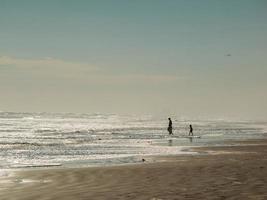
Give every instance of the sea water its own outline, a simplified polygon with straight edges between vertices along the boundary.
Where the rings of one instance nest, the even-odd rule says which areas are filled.
[[[0,169],[8,169],[34,167],[52,167],[56,166],[67,167],[75,167],[92,166],[122,164],[142,162],[142,158],[147,156],[162,155],[171,155],[193,153],[184,150],[190,146],[205,146],[222,145],[226,141],[259,138],[263,138],[266,134],[267,122],[214,120],[187,120],[173,117],[174,136],[170,137],[167,131],[168,119],[150,116],[124,116],[112,114],[83,114],[61,113],[57,114],[47,113],[28,113],[0,112]],[[189,123],[193,125],[195,135],[202,136],[199,138],[187,138],[189,127]]]

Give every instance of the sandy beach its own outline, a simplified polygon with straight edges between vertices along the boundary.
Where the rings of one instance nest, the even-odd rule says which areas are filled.
[[[6,188],[2,187],[0,194],[0,200],[48,200],[53,199],[57,200],[114,199],[154,199],[152,200],[167,199],[267,199],[267,140],[253,140],[242,142],[242,146],[212,147],[199,148],[194,150],[201,152],[199,155],[163,157],[158,157],[159,162],[122,166],[88,168],[74,169],[51,169],[31,170],[16,172],[6,183]]]

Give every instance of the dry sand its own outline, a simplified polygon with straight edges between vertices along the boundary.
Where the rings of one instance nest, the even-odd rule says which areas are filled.
[[[104,199],[147,199],[145,200],[173,199],[267,199],[267,140],[262,141],[251,141],[242,143],[245,146],[225,147],[201,148],[197,149],[203,153],[201,155],[187,156],[164,157],[158,158],[163,162],[141,164],[125,166],[73,169],[61,169],[35,170],[19,172],[12,178],[17,180],[17,183],[7,184],[9,188],[0,191],[0,200],[48,200],[53,199],[57,200]],[[212,155],[204,153],[209,151]]]

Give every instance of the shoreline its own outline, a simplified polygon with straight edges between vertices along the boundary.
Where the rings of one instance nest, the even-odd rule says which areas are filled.
[[[0,191],[0,199],[7,200],[11,199],[26,200],[41,199],[125,199],[232,199],[267,199],[267,139],[259,140],[253,140],[237,141],[243,145],[204,147],[194,147],[189,149],[200,153],[193,155],[187,155],[155,156],[156,162],[148,162],[126,165],[97,167],[77,168],[32,169],[13,171],[11,177],[5,177],[1,179],[4,186]]]

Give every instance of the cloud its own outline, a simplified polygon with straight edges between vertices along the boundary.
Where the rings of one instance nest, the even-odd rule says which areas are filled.
[[[78,73],[86,73],[95,72],[98,70],[95,65],[90,65],[86,63],[75,62],[67,61],[59,59],[52,58],[32,59],[19,58],[7,56],[1,56],[0,59],[0,67],[10,68],[14,68],[18,71],[20,72],[22,71],[27,72],[34,75],[38,75],[38,74],[43,76],[47,75],[62,76],[70,76],[74,75]]]
[[[4,68],[6,70],[2,71],[2,77],[5,72],[9,76],[14,75],[25,76],[31,79],[42,78],[46,79],[47,78],[51,79],[66,80],[78,81],[82,84],[83,83],[106,84],[139,84],[145,83],[152,84],[163,83],[167,83],[177,81],[178,77],[174,75],[143,74],[120,74],[120,75],[110,72],[105,71],[105,69],[87,63],[67,61],[65,60],[53,58],[31,59],[11,57],[9,56],[0,56],[0,70]]]
[[[29,80],[55,80],[62,81],[66,80],[79,79],[86,76],[92,76],[96,74],[100,73],[101,70],[95,66],[87,63],[68,61],[60,59],[52,58],[29,59],[25,58],[21,58],[6,56],[0,56],[0,76],[10,77],[23,77]]]
[[[45,67],[62,68],[60,67],[69,68],[76,68],[74,69],[80,68],[84,68],[95,69],[95,66],[84,63],[76,62],[72,62],[59,59],[57,59],[49,57],[41,59],[31,59],[19,58],[7,56],[0,56],[0,65],[5,66],[3,65],[11,66],[22,67],[26,68],[30,68],[34,67],[36,68]]]
[[[145,74],[131,74],[117,75],[111,74],[113,75],[105,75],[99,74],[101,75],[96,75],[91,79],[95,82],[99,82],[109,84],[107,83],[118,84],[127,84],[127,83],[131,84],[135,83],[137,84],[148,83],[152,84],[163,83],[170,83],[175,81],[178,80],[178,77],[173,75],[165,75]]]

